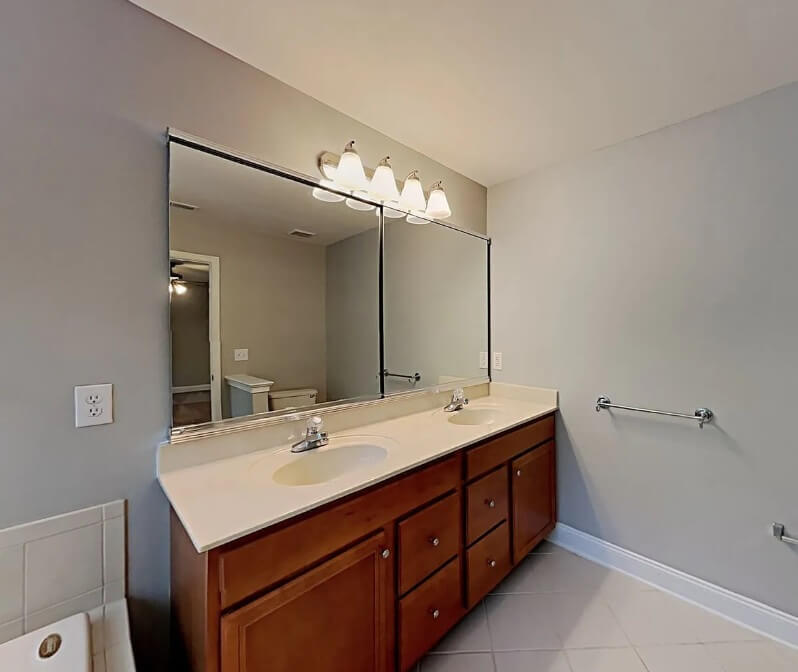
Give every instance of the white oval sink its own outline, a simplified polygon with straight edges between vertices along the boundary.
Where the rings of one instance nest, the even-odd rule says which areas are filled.
[[[469,408],[467,407],[459,411],[454,412],[448,419],[449,423],[460,425],[491,425],[497,420],[497,413],[494,409],[488,408]]]
[[[333,439],[328,446],[299,454],[295,459],[276,470],[272,477],[277,484],[292,486],[313,485],[327,482],[346,474],[380,462],[386,458],[388,450],[384,447],[365,440],[342,443]]]

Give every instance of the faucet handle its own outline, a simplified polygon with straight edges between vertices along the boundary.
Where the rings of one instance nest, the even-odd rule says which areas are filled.
[[[306,425],[306,433],[309,435],[315,435],[319,434],[323,425],[323,419],[319,416],[312,416],[308,418]]]
[[[464,400],[465,397],[463,388],[456,388],[453,392],[452,396],[452,400],[455,401],[460,401]]]

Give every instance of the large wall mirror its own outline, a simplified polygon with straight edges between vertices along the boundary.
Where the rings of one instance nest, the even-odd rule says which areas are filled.
[[[317,180],[256,161],[193,138],[171,134],[170,138],[169,209],[172,433],[215,429],[247,419],[282,415],[326,405],[376,399],[384,395],[488,378],[488,369],[481,366],[488,350],[488,246],[487,239],[360,199],[345,199],[340,193],[320,187]]]

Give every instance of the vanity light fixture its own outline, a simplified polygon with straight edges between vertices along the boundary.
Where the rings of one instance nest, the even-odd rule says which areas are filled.
[[[395,177],[392,168],[389,163],[390,157],[386,156],[380,162],[374,172],[369,187],[369,193],[371,197],[384,202],[389,201],[398,201],[400,196],[398,191]]]
[[[422,185],[418,176],[418,171],[414,170],[409,173],[405,179],[401,195],[399,199],[400,207],[407,211],[424,211],[427,205]]]
[[[343,153],[340,158],[335,171],[335,180],[336,184],[347,189],[356,190],[354,189],[363,190],[367,188],[367,180],[360,157],[354,147],[354,139],[346,145]]]
[[[383,158],[375,169],[364,167],[352,141],[346,144],[343,154],[339,155],[328,151],[321,152],[318,157],[318,167],[323,177],[312,191],[312,195],[319,200],[330,202],[345,200],[347,206],[356,210],[368,211],[375,209],[375,203],[385,204],[385,217],[390,218],[406,217],[410,223],[423,224],[435,219],[445,219],[451,216],[451,209],[441,181],[433,182],[427,197],[416,170],[409,172],[401,186],[401,195],[390,161],[390,157]],[[367,203],[325,190],[323,187],[351,194],[371,203]]]
[[[451,210],[443,188],[442,181],[436,181],[430,188],[430,193],[425,214],[426,217],[434,219],[445,219],[451,216]]]

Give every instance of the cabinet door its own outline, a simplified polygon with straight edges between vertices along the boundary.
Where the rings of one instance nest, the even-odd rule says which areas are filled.
[[[393,649],[393,575],[394,553],[388,548],[386,533],[380,532],[358,545],[333,557],[325,563],[249,604],[222,617],[222,672],[296,672],[303,670],[318,672],[387,672]]]
[[[516,459],[511,464],[511,476],[513,519],[513,560],[517,563],[552,529],[555,521],[555,465],[554,442],[550,441]]]

